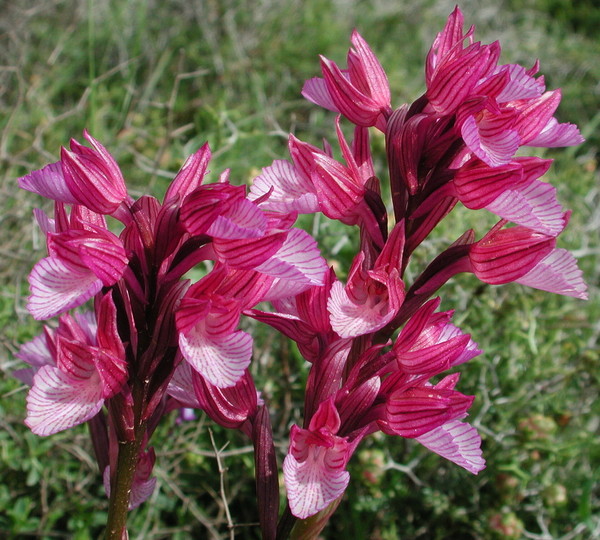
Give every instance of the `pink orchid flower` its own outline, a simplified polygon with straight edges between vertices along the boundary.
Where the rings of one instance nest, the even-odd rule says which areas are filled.
[[[98,329],[95,338],[89,335],[86,328],[79,327],[73,319],[65,319],[63,326],[64,330],[59,329],[56,334],[55,348],[52,352],[55,365],[46,364],[39,367],[33,378],[33,385],[27,397],[27,413],[26,424],[38,435],[50,435],[80,424],[94,417],[100,410],[105,400],[119,392],[127,377],[127,368],[124,348],[116,329],[116,308],[110,294],[106,294],[99,303],[97,314]]]
[[[303,97],[327,109],[341,113],[356,125],[366,127],[375,126],[382,130],[385,126],[386,117],[391,113],[389,84],[385,72],[374,54],[366,42],[356,30],[352,34],[351,41],[354,48],[350,49],[347,56],[348,70],[342,70],[333,62],[321,56],[321,67],[324,78],[313,78],[306,82],[302,90]]]
[[[343,494],[349,482],[350,476],[345,468],[353,449],[347,439],[336,435],[340,426],[340,419],[332,398],[322,403],[313,417],[307,430],[293,425],[290,436],[290,447],[283,465],[284,478],[292,514],[301,519],[314,515]]]
[[[535,232],[522,226],[502,229],[504,222],[500,222],[481,239],[470,248],[469,257],[472,272],[482,281],[495,285],[514,281],[521,284],[555,293],[583,299],[587,299],[586,286],[574,257],[568,250],[556,248],[556,238]]]

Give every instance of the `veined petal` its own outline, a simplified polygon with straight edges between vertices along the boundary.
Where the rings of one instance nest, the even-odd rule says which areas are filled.
[[[522,142],[518,132],[512,129],[507,129],[505,125],[504,119],[491,117],[487,121],[476,123],[474,116],[468,116],[465,120],[461,127],[461,134],[465,143],[473,153],[483,161],[492,167],[509,163]]]
[[[569,251],[562,249],[555,249],[526,274],[515,281],[518,283],[535,288],[563,295],[570,296],[581,299],[587,299],[587,287],[583,279],[582,272],[578,267],[575,259]]]
[[[193,375],[193,371],[189,363],[185,362],[180,362],[174,372],[167,389],[168,394],[187,407],[194,408],[200,408],[200,404],[197,398],[194,390]]]
[[[15,355],[16,357],[32,366],[38,368],[44,365],[54,365],[55,363],[54,359],[48,347],[46,333],[44,332],[36,337],[32,340],[23,344]]]
[[[352,301],[342,283],[338,281],[333,283],[331,290],[331,295],[328,301],[328,308],[332,328],[339,336],[344,338],[360,336],[381,329],[395,316],[396,312],[391,306],[386,293],[385,297],[376,297],[370,298],[364,303],[356,303]]]
[[[213,246],[219,260],[234,268],[245,269],[253,269],[266,261],[276,253],[280,249],[284,242],[288,232],[280,232],[267,235],[257,238],[247,238],[236,240],[228,240],[214,237]]]
[[[207,171],[207,167],[211,157],[211,152],[208,143],[205,143],[197,152],[189,156],[184,164],[171,183],[165,195],[164,202],[165,206],[178,197],[181,202],[190,193],[200,186]]]
[[[81,305],[101,290],[103,285],[101,280],[91,271],[83,271],[65,263],[55,257],[49,257],[40,260],[34,267],[29,277],[31,295],[28,302],[28,309],[35,319],[39,320],[51,318],[70,309]]]
[[[326,81],[322,78],[315,77],[308,80],[304,83],[301,93],[304,98],[324,108],[334,112],[340,112],[333,101],[327,87]]]
[[[497,103],[504,103],[515,100],[536,98],[542,95],[545,89],[543,77],[536,79],[523,67],[517,64],[510,64],[499,67],[499,71],[507,71],[509,75],[509,82],[496,97]]]
[[[318,456],[303,462],[297,461],[292,454],[287,454],[283,464],[283,472],[290,508],[293,515],[301,519],[314,515],[343,494],[349,482],[350,476],[348,472],[342,469],[330,469],[325,467],[323,462],[318,460]]]
[[[63,174],[69,190],[79,203],[100,214],[111,214],[117,210],[121,203],[128,198],[126,187],[120,170],[117,164],[105,147],[84,130],[84,137],[92,144],[93,149],[79,144],[76,140],[71,140],[71,151],[61,148],[61,162]]]
[[[179,338],[179,345],[184,356],[193,368],[212,384],[220,388],[233,386],[243,375],[251,360],[252,352],[252,336],[242,331],[237,331],[218,341],[208,339],[200,328],[196,327],[187,335],[180,333]]]
[[[207,230],[206,234],[221,239],[246,239],[255,238],[263,236],[266,230],[267,220],[264,214],[255,203],[247,199],[234,200],[226,207],[225,211],[214,220]]]
[[[469,258],[472,272],[482,281],[494,285],[507,283],[521,279],[533,269],[547,256],[555,249],[556,238],[532,231],[526,227],[518,226],[506,229],[498,229],[497,225],[492,229],[480,240],[471,246],[469,252]]]
[[[365,94],[350,82],[349,77],[344,74],[337,65],[326,58],[322,57],[321,62],[322,71],[327,87],[331,99],[338,110],[354,124],[366,127],[375,126],[378,116],[385,110],[385,106],[379,100]]]
[[[549,236],[558,236],[566,226],[564,211],[556,198],[556,188],[547,183],[537,180],[522,189],[508,189],[487,205],[486,209],[504,219]]]
[[[586,141],[581,135],[577,126],[569,123],[559,123],[553,116],[540,132],[537,136],[527,142],[527,146],[540,147],[562,147],[578,145]]]
[[[27,397],[27,416],[25,423],[35,434],[43,436],[50,435],[83,423],[96,415],[103,405],[102,392],[102,386],[93,378],[75,383],[67,374],[52,366],[43,366],[34,377],[34,384]]]
[[[481,444],[481,439],[475,427],[457,420],[453,420],[417,438],[418,441],[430,450],[464,468],[470,472],[476,474],[485,468],[485,461],[482,457]]]
[[[300,229],[292,229],[288,234],[285,241],[279,250],[269,259],[254,269],[257,271],[275,277],[295,281],[300,281],[309,285],[323,285],[325,273],[328,269],[326,262],[321,256],[315,240],[309,233]]]
[[[263,168],[262,173],[254,179],[250,189],[250,199],[255,200],[268,194],[268,198],[259,204],[262,209],[280,212],[297,212],[301,214],[315,213],[319,210],[318,200],[312,184],[302,175],[297,172],[293,164],[285,160],[275,160],[270,166]]]
[[[48,199],[58,201],[69,204],[77,204],[77,200],[68,189],[66,182],[64,178],[60,161],[55,163],[50,164],[39,170],[34,171],[29,174],[18,179],[18,183],[20,188],[36,193]]]
[[[463,417],[473,400],[474,396],[466,396],[456,391],[444,388],[424,387],[416,387],[404,391],[400,390],[392,393],[386,403],[386,423],[381,425],[384,432],[410,438],[415,438],[421,436],[453,419]]]
[[[391,97],[387,76],[377,57],[362,36],[355,30],[352,31],[351,42],[354,48],[349,50],[348,57],[348,64],[350,79],[353,84],[378,102],[382,110],[389,109]]]
[[[116,237],[114,242],[107,239],[90,239],[81,245],[79,251],[83,263],[102,281],[103,285],[108,286],[112,285],[121,278],[127,265],[128,261],[124,247]]]

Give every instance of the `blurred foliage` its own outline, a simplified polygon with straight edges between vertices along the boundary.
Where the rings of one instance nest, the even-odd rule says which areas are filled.
[[[9,374],[20,366],[13,353],[40,328],[26,313],[26,274],[44,250],[30,213],[40,199],[16,189],[15,178],[57,159],[59,148],[87,128],[115,154],[135,197],[147,192],[160,196],[187,155],[208,140],[213,150],[212,179],[229,166],[234,182],[244,183],[274,159],[286,157],[288,131],[316,145],[333,136],[332,115],[300,98],[303,81],[318,74],[318,54],[343,61],[352,27],[357,27],[378,55],[389,76],[395,106],[415,99],[424,91],[423,59],[455,1],[345,0],[206,0],[195,2],[180,0],[30,0],[10,3],[0,12],[0,155],[3,241],[0,247],[0,363],[0,535],[4,538],[98,538],[106,516],[107,503],[84,426],[47,438],[36,437],[23,426],[26,389]],[[597,163],[599,114],[600,46],[596,35],[600,10],[590,1],[533,0],[525,7],[513,0],[466,0],[460,3],[469,24],[476,23],[478,40],[501,40],[504,61],[531,65],[538,56],[549,88],[563,87],[564,99],[558,113],[562,121],[578,123],[589,142],[579,148],[538,151],[557,160],[547,179],[558,187],[560,201],[574,212],[560,246],[575,250],[591,288],[588,304],[516,286],[490,287],[462,275],[442,290],[442,309],[456,309],[454,322],[472,335],[486,353],[462,367],[461,390],[477,396],[470,420],[481,429],[488,468],[475,477],[408,441],[375,435],[364,442],[350,464],[352,481],[347,494],[324,534],[324,538],[416,539],[487,538],[587,539],[599,533],[599,423],[599,256],[600,200]],[[228,537],[226,505],[234,518],[236,538],[258,538],[250,442],[199,417],[193,422],[178,425],[173,415],[156,432],[158,488],[150,500],[130,515],[131,539]],[[255,377],[270,405],[280,457],[285,453],[289,425],[300,422],[306,367],[294,346],[252,321],[247,322],[256,336]],[[436,235],[423,244],[408,272],[412,274],[470,226],[481,236],[494,219],[484,213],[456,210]],[[358,234],[319,218],[305,217],[300,224],[318,235],[320,244],[341,277],[348,271]],[[225,501],[220,494],[216,453],[224,466]],[[374,138],[376,164],[383,164],[383,140]]]

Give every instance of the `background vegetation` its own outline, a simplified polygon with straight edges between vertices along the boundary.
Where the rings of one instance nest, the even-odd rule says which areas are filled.
[[[4,538],[98,538],[108,507],[84,427],[47,438],[36,437],[23,426],[26,388],[10,376],[21,364],[13,357],[20,344],[40,332],[25,310],[28,273],[44,246],[32,223],[31,209],[43,203],[36,196],[17,190],[16,178],[57,159],[59,148],[87,127],[117,158],[134,194],[161,194],[185,157],[208,139],[215,154],[213,173],[231,167],[233,180],[243,183],[273,159],[285,157],[288,131],[319,145],[323,136],[332,137],[332,115],[304,101],[298,93],[304,80],[318,74],[318,53],[342,62],[352,27],[357,27],[375,50],[389,74],[395,106],[418,97],[423,91],[423,61],[430,43],[452,9],[455,1],[361,0],[35,0],[3,3],[0,13],[0,337],[0,534]],[[363,444],[351,464],[352,484],[323,538],[418,539],[490,538],[585,539],[600,535],[598,478],[600,473],[598,340],[600,313],[598,265],[600,212],[597,158],[598,152],[600,45],[596,36],[600,12],[593,1],[534,0],[525,9],[518,0],[465,0],[459,4],[483,41],[501,40],[505,61],[530,65],[539,57],[549,88],[563,87],[560,120],[578,123],[589,142],[578,148],[540,153],[557,159],[548,179],[558,187],[561,203],[574,211],[568,230],[561,238],[561,245],[574,251],[590,285],[590,301],[585,303],[513,285],[497,288],[482,285],[471,276],[462,277],[442,290],[443,309],[456,309],[455,322],[472,334],[486,353],[463,367],[461,390],[478,396],[470,419],[483,433],[488,468],[476,477],[405,440],[374,436]],[[226,504],[232,516],[236,538],[257,538],[252,458],[247,440],[215,427],[202,418],[182,425],[167,419],[156,435],[158,488],[150,501],[130,515],[130,538],[219,538],[229,536]],[[277,439],[285,452],[288,426],[298,418],[306,369],[292,347],[264,329],[258,329],[254,368],[272,408]],[[325,255],[344,272],[354,251],[353,237],[324,221],[306,223],[320,235]],[[482,234],[491,220],[481,212],[458,213],[424,248],[423,261],[470,225]],[[220,494],[217,455],[224,471],[225,498]]]

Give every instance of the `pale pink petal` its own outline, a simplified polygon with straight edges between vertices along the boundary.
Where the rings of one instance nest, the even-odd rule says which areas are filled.
[[[69,376],[53,366],[42,366],[34,377],[34,384],[27,397],[27,416],[25,423],[35,434],[44,436],[53,434],[80,424],[90,419],[97,414],[103,405],[102,392],[102,387],[97,376],[75,383]]]
[[[184,356],[193,368],[212,384],[220,388],[234,386],[243,375],[251,360],[252,352],[252,336],[242,331],[238,331],[218,341],[208,339],[203,331],[203,326],[201,322],[187,335],[179,334],[179,345]]]
[[[325,80],[322,78],[315,77],[306,81],[301,92],[303,97],[312,102],[328,110],[336,112],[340,112],[334,103],[328,90]]]
[[[538,147],[561,147],[572,146],[580,144],[585,140],[581,135],[577,126],[569,123],[558,123],[557,119],[552,116],[538,135],[525,143],[529,146]]]
[[[325,448],[314,449],[314,455],[309,455],[306,460],[300,463],[290,453],[286,457],[283,464],[283,472],[290,508],[293,515],[301,519],[314,515],[343,494],[349,482],[350,476],[348,472],[342,469],[335,469],[327,468],[323,462]]]
[[[521,284],[535,288],[563,295],[575,297],[581,299],[587,299],[587,288],[581,270],[578,268],[576,260],[570,252],[564,249],[555,249],[526,274],[515,281]]]
[[[241,199],[233,202],[224,214],[216,218],[205,233],[220,239],[242,239],[257,238],[264,235],[266,228],[267,220],[264,214],[255,203],[247,199]]]
[[[34,367],[38,368],[45,365],[54,365],[55,363],[54,359],[48,347],[46,334],[44,333],[37,336],[32,340],[22,345],[19,350],[15,355],[18,358]]]
[[[330,297],[328,301],[328,308],[332,328],[339,336],[344,338],[360,336],[378,330],[387,324],[395,314],[387,298],[368,298],[366,302],[360,304],[354,303],[348,295],[342,283],[338,281],[333,283]]]
[[[132,510],[147,500],[152,494],[156,486],[157,478],[153,477],[146,480],[140,480],[137,474],[133,481],[129,498],[128,510]],[[111,489],[110,488],[110,466],[107,466],[103,473],[103,483],[107,497],[110,498]]]
[[[310,182],[297,172],[293,164],[285,160],[276,160],[270,166],[263,169],[261,174],[254,179],[250,191],[249,199],[254,200],[269,193],[269,198],[259,204],[262,209],[280,212],[297,212],[301,214],[315,213],[319,210],[318,200],[314,188]]]
[[[417,437],[418,441],[430,450],[464,468],[470,472],[476,474],[485,468],[485,461],[482,457],[481,444],[481,439],[475,427],[456,419],[428,432],[424,435]]]
[[[486,209],[504,219],[549,236],[558,236],[563,230],[565,226],[565,220],[564,211],[556,198],[556,188],[549,184],[541,181],[536,181],[520,189],[508,189],[493,201],[486,205]]]
[[[176,369],[170,381],[166,392],[181,403],[192,408],[200,408],[200,404],[195,394],[192,377],[192,369],[187,362],[181,362]]]
[[[46,333],[36,336],[33,340],[22,345],[19,350],[14,356],[32,366],[32,368],[18,369],[11,374],[25,384],[31,387],[33,384],[33,377],[40,367],[47,365],[55,366],[55,360],[48,347],[47,342]]]
[[[471,339],[470,338],[462,353],[451,363],[451,368],[466,362],[484,352],[478,348],[478,344]],[[447,323],[444,327],[438,338],[439,342],[447,341],[464,333],[457,327],[450,323]]]
[[[509,65],[500,66],[497,71],[508,71],[509,75],[509,82],[496,97],[497,103],[503,103],[515,100],[536,98],[542,95],[545,89],[543,77],[537,79],[530,75],[528,71],[523,66],[516,64],[507,64]]]
[[[64,178],[60,161],[55,163],[50,164],[39,170],[31,172],[31,173],[18,179],[19,187],[26,190],[36,193],[48,199],[58,201],[69,204],[75,204],[78,202],[68,189],[67,184]]]
[[[257,271],[272,276],[287,280],[303,282],[307,285],[322,285],[328,268],[326,262],[321,256],[316,242],[310,234],[300,229],[292,229],[288,234],[285,241],[279,250],[269,259],[254,269]]]
[[[516,131],[509,129],[502,130],[493,128],[489,129],[485,129],[481,126],[477,124],[473,116],[469,116],[464,122],[461,128],[461,134],[465,143],[472,152],[483,161],[492,167],[505,164],[510,162],[514,154],[519,147],[521,140],[520,136]]]
[[[48,217],[42,210],[38,209],[34,209],[33,212],[38,225],[45,236],[47,236],[49,232],[52,233],[56,232],[56,224],[55,220]]]
[[[137,507],[147,500],[152,494],[155,488],[157,480],[156,477],[152,477],[145,481],[134,481],[130,494],[129,511]]]
[[[69,265],[56,258],[49,257],[40,260],[34,267],[29,277],[31,295],[27,304],[28,309],[35,319],[40,320],[53,317],[70,309],[81,305],[102,289],[102,281],[95,276],[92,271],[83,271],[79,268]]]

